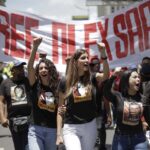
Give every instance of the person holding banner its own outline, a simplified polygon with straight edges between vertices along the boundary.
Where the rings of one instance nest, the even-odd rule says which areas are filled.
[[[140,84],[141,84],[140,76],[137,70],[135,68],[133,69],[127,70],[124,72],[122,72],[118,89],[115,88],[115,79],[116,79],[119,72],[119,70],[117,74],[115,73],[114,73],[104,86],[104,96],[114,104],[116,113],[116,127],[114,137],[113,136],[112,150],[147,150],[147,143],[145,133],[144,129],[145,130],[148,126],[148,125],[143,115],[144,109],[143,105],[144,100],[141,91],[140,87],[141,88]]]
[[[29,146],[29,150],[56,150],[56,143],[55,145],[56,137],[56,124],[57,104],[57,87],[59,80],[59,75],[53,62],[45,58],[40,59],[38,64],[37,65],[35,69],[34,66],[34,62],[36,53],[39,46],[42,41],[42,38],[35,38],[33,41],[33,46],[28,65],[28,76],[31,88],[32,88],[31,93],[32,93],[31,97],[32,103],[31,116],[29,129],[28,136]]]
[[[59,145],[59,144],[64,142],[66,149],[67,150],[93,150],[94,148],[97,136],[96,113],[96,90],[94,80],[97,82],[102,82],[107,79],[109,78],[109,67],[106,54],[105,47],[104,43],[98,43],[98,47],[101,54],[101,58],[103,61],[103,73],[96,73],[92,75],[90,71],[89,64],[89,57],[88,52],[84,49],[78,49],[71,57],[68,66],[68,70],[66,73],[65,79],[63,79],[63,82],[60,82],[59,87],[59,107],[57,115],[57,139],[56,144]],[[66,109],[65,113],[63,114],[61,110]],[[62,125],[63,127],[63,133],[62,130]],[[63,125],[64,122],[64,127]]]

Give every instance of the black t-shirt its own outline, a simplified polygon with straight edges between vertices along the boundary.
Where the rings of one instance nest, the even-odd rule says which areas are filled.
[[[96,78],[93,77],[97,74],[95,73],[93,73],[92,76],[93,76],[92,80],[92,84],[93,82],[95,89],[96,87],[96,100],[97,112],[97,116],[100,116],[105,117],[105,113],[104,108],[105,110],[103,103],[103,88],[105,84],[107,81],[108,80],[106,80],[102,82],[98,82],[97,83]]]
[[[143,93],[144,97],[144,104],[150,107],[150,80],[148,81],[142,82]]]
[[[146,81],[142,83],[143,91],[144,99],[143,97],[144,101],[143,99],[144,103],[144,116],[149,126],[150,126],[150,80],[148,81]]]
[[[5,80],[4,79],[0,86],[0,95],[4,96],[5,100],[7,103],[8,118],[10,118],[20,116],[26,116],[30,115],[30,111],[29,94],[30,88],[29,83],[27,78],[25,78],[20,81],[15,81],[11,78],[9,78]]]
[[[83,85],[79,82],[72,88],[72,92],[70,95],[65,101],[65,102],[67,109],[64,118],[64,123],[73,124],[80,124],[89,122],[93,120],[96,116],[96,98],[95,94],[96,94],[94,85],[92,88],[92,90],[88,91],[88,87],[87,87]],[[66,89],[66,83],[65,78],[61,78],[63,79],[60,82],[59,87],[58,91],[59,90],[64,93]]]
[[[107,82],[105,85],[104,90],[104,96],[110,101],[114,104],[116,111],[117,122],[117,126],[116,130],[118,130],[122,132],[127,134],[131,134],[136,133],[143,132],[142,124],[141,121],[141,117],[143,113],[143,108],[142,97],[140,93],[138,93],[132,96],[130,95],[125,96],[127,97],[123,97],[121,93],[117,91],[112,92],[112,86],[113,82],[115,79],[115,77],[111,77]]]
[[[35,82],[31,90],[31,99],[30,97],[32,104],[31,116],[30,120],[31,124],[53,128],[56,128],[56,118],[57,106],[56,99],[53,94],[52,90],[47,86],[44,86],[39,83],[40,82]]]

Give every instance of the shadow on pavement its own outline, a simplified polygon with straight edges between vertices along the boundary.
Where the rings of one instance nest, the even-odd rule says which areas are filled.
[[[0,135],[0,138],[10,137],[11,139],[11,135]]]
[[[106,145],[106,150],[111,150],[111,145],[107,144]],[[94,150],[99,150],[98,146],[97,148],[96,146]]]

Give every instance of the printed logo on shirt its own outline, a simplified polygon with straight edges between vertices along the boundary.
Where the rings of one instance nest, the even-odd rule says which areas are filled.
[[[79,83],[78,82],[77,86],[73,87],[73,91],[74,103],[80,103],[78,102],[88,101],[92,100],[92,93],[90,89],[89,88],[89,87],[83,85]]]
[[[38,105],[40,109],[43,109],[51,112],[55,112],[56,107],[55,100],[55,99],[52,92],[42,92],[40,95],[38,102]]]
[[[12,102],[12,106],[20,105],[25,104],[27,104],[27,99],[26,95],[25,86],[23,85],[15,85],[17,86],[12,86],[10,90],[11,92],[10,91]]]
[[[142,103],[134,102],[130,102],[124,101],[123,116],[123,121],[122,119],[123,124],[130,125],[135,126],[133,125],[138,125],[139,123],[139,121],[141,117],[143,112],[143,108]]]

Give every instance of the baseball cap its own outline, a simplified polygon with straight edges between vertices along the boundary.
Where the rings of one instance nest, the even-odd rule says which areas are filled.
[[[93,55],[90,59],[89,63],[90,65],[99,64],[100,62],[100,60],[96,54],[94,57]]]
[[[24,62],[16,60],[16,61],[13,62],[13,67],[12,68],[18,67],[21,66],[26,65],[26,62]]]
[[[128,70],[137,71],[137,65],[133,64],[131,65],[129,65]]]
[[[43,51],[40,51],[39,53],[39,57],[42,58],[46,57],[47,55],[47,53]]]

